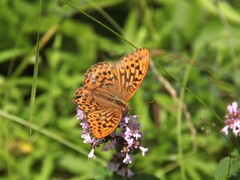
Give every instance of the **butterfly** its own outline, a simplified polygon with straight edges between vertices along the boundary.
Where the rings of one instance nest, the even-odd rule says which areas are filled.
[[[130,54],[123,56],[117,63],[101,62],[92,66],[92,67],[87,70],[84,81],[83,86],[76,91],[74,102],[80,110],[84,111],[88,124],[89,124],[92,135],[97,138],[103,138],[107,136],[113,132],[117,127],[120,121],[125,114],[127,114],[130,109],[130,107],[127,102],[136,92],[141,84],[148,70],[150,60],[150,56],[148,48],[139,48],[134,52]]]

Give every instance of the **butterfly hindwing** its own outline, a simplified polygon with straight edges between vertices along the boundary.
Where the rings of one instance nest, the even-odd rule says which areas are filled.
[[[122,112],[118,110],[114,111],[111,109],[101,109],[103,110],[95,111],[91,112],[87,114],[87,121],[90,126],[91,131],[93,135],[97,138],[101,138],[105,137],[114,131],[118,125],[122,117]]]

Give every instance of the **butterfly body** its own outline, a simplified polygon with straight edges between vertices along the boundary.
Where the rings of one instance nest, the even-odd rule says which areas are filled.
[[[115,130],[124,114],[128,113],[130,107],[127,102],[135,93],[141,84],[145,76],[148,69],[148,65],[150,60],[148,48],[140,48],[134,52],[121,58],[121,60],[115,64],[106,62],[101,62],[92,66],[87,72],[85,76],[83,87],[80,88],[75,92],[76,98],[74,101],[78,106],[78,108],[86,113],[86,117],[91,130],[93,135],[97,138],[102,138],[107,136]]]

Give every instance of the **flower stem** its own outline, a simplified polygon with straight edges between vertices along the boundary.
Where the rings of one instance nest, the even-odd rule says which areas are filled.
[[[182,110],[184,109],[183,106],[185,92],[186,88],[185,88],[187,83],[190,72],[192,67],[192,63],[190,63],[190,64],[187,68],[182,84],[180,91],[180,96],[178,102],[177,119],[177,134],[178,152],[178,159],[180,167],[181,179],[184,180],[186,179],[186,175],[184,161],[183,154],[182,137]]]

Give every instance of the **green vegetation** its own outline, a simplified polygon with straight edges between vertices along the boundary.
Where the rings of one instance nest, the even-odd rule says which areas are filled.
[[[143,158],[139,152],[130,167],[135,173],[134,179],[224,179],[236,178],[240,176],[239,147],[239,138],[230,135],[226,137],[220,132],[224,125],[224,117],[227,112],[227,105],[235,101],[239,102],[240,70],[240,5],[238,0],[229,1],[207,0],[180,1],[176,0],[141,0],[137,1],[117,0],[94,0],[48,1],[34,0],[30,1],[12,0],[0,0],[0,7],[0,149],[0,179],[116,179],[122,179],[107,169],[108,162],[114,152],[102,152],[100,147],[96,152],[96,159],[87,160],[90,147],[82,142],[79,122],[76,118],[76,107],[72,102],[75,90],[82,85],[86,70],[95,63],[102,61],[114,61],[123,55],[134,51],[136,47],[146,47],[150,49],[152,54],[152,63],[147,75],[141,87],[130,102],[132,109],[130,113],[139,115],[139,120],[145,133],[143,145],[149,148],[149,152]]]

